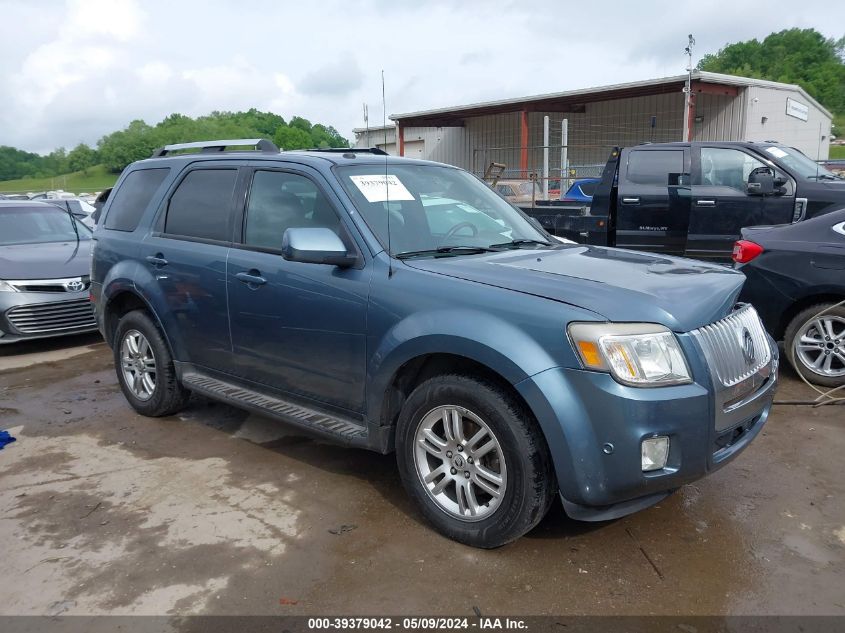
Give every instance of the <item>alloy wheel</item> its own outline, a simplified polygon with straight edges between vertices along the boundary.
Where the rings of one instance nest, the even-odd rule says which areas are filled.
[[[812,319],[802,325],[795,336],[794,347],[795,354],[803,366],[809,371],[822,376],[835,378],[845,376],[845,318],[836,315],[826,314]]]
[[[415,434],[414,459],[417,473],[427,493],[440,509],[452,516],[462,520],[472,522],[481,520],[491,515],[502,501],[507,487],[507,470],[501,445],[489,426],[476,414],[463,407],[453,405],[437,406],[422,417]]]
[[[121,367],[125,383],[136,398],[143,401],[149,400],[155,392],[157,375],[155,358],[148,340],[140,331],[132,329],[125,333],[121,345]]]

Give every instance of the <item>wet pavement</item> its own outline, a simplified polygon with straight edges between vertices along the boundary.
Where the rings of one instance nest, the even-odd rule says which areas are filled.
[[[23,614],[437,614],[470,615],[474,612],[520,614],[845,614],[845,510],[842,456],[845,452],[845,407],[776,406],[763,433],[738,459],[706,479],[686,487],[653,508],[613,522],[586,525],[567,519],[558,503],[535,530],[517,542],[494,551],[475,550],[447,540],[425,525],[402,491],[393,457],[333,446],[256,415],[197,399],[180,415],[155,420],[136,415],[125,402],[117,386],[109,349],[94,336],[0,347],[0,426],[19,439],[0,451],[0,578],[4,579],[0,615]],[[785,367],[778,400],[807,400],[816,396]]]

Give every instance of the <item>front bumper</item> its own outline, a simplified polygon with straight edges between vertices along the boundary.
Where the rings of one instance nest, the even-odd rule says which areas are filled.
[[[693,363],[693,384],[654,388],[635,388],[618,384],[609,374],[566,368],[549,369],[519,383],[517,387],[534,412],[545,434],[555,465],[563,507],[572,518],[589,521],[613,519],[653,505],[681,486],[694,481],[723,466],[744,450],[764,426],[771,408],[777,383],[778,350],[773,340],[768,339],[773,358],[750,383],[754,388],[726,411],[717,402],[716,392],[706,365]],[[641,466],[641,441],[656,435],[670,436],[670,446],[666,468],[644,473]]]
[[[91,332],[96,330],[97,326],[87,290],[76,292],[0,292],[0,345],[27,340]]]

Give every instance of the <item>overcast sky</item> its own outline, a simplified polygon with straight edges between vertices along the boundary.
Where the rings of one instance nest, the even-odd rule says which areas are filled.
[[[696,58],[730,43],[793,27],[814,27],[830,38],[845,35],[845,1],[779,0],[746,3],[742,0],[594,2],[515,1],[441,2],[394,0],[297,1],[273,0],[0,0],[0,144],[44,153],[60,146],[71,148],[81,141],[93,145],[101,136],[140,118],[151,124],[174,112],[195,116],[215,110],[260,109],[332,125],[350,139],[352,127],[363,126],[362,103],[369,103],[370,125],[382,123],[380,72],[385,71],[388,114],[681,74],[686,66],[683,52],[688,32],[697,39]]]

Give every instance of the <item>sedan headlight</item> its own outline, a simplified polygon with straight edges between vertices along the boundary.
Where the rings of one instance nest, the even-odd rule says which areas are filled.
[[[691,375],[682,351],[673,333],[663,326],[655,324],[597,323],[571,323],[568,328],[569,335],[585,369],[609,372],[619,382],[627,385],[643,387],[662,386],[691,383]]]
[[[16,288],[7,282],[3,280],[0,280],[0,292],[17,292]]]

